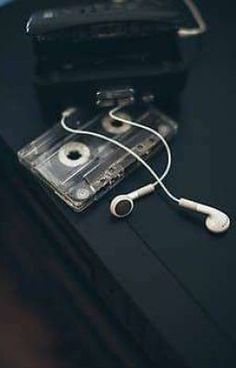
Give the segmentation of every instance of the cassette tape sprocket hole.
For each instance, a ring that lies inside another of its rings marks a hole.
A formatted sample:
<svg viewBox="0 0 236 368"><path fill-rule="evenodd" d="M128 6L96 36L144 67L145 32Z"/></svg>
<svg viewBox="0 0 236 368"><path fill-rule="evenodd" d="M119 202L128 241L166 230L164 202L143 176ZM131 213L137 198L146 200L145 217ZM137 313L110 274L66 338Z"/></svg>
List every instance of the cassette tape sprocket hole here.
<svg viewBox="0 0 236 368"><path fill-rule="evenodd" d="M71 142L66 144L60 149L58 154L59 160L62 164L68 167L73 167L85 165L89 160L91 156L91 152L89 147L85 144L80 142Z"/></svg>
<svg viewBox="0 0 236 368"><path fill-rule="evenodd" d="M133 128L129 125L119 121L111 119L109 116L105 116L103 120L102 121L102 126L105 131L111 134L122 134L128 132L128 131ZM120 117L127 120L131 120L131 118L128 114L120 112L119 114L116 114Z"/></svg>

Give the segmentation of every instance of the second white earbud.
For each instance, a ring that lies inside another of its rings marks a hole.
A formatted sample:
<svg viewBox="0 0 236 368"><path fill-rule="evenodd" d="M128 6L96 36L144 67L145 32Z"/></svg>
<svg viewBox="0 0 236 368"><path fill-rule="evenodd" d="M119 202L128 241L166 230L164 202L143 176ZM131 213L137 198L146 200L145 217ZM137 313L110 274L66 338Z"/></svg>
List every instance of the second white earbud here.
<svg viewBox="0 0 236 368"><path fill-rule="evenodd" d="M215 233L217 234L226 232L229 229L230 225L230 218L223 212L217 209L192 201L182 198L181 198L179 202L179 204L181 207L189 209L206 215L205 225L210 232Z"/></svg>

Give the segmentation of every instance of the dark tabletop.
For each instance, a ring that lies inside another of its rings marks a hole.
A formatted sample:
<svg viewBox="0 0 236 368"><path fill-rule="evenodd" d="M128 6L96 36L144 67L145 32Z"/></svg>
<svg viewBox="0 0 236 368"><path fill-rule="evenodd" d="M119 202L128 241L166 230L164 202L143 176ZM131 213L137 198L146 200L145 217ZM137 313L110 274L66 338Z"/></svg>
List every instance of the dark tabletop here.
<svg viewBox="0 0 236 368"><path fill-rule="evenodd" d="M190 367L215 367L232 366L236 361L234 353L236 346L236 292L235 288L236 268L236 232L235 225L236 203L234 192L236 185L234 141L236 132L235 116L236 84L235 3L231 0L226 3L213 0L206 0L200 5L209 25L209 30L203 41L202 47L192 67L188 82L182 98L181 115L179 121L179 132L173 145L174 161L172 172L167 180L168 186L179 195L219 207L229 213L232 219L232 226L229 232L222 236L213 236L204 229L202 217L188 215L173 208L158 193L140 202L129 221L116 222L109 215L109 200L115 195L136 188L147 181L147 174L141 169L95 206L82 215L75 214L54 197L50 198L65 220L90 246L92 250L131 296L140 309L144 310L163 336L184 358ZM24 24L32 10L43 2L21 1L0 10L1 26L0 51L0 83L1 107L0 136L14 154L27 143L47 129L47 124L42 120L37 100L32 84L33 62L30 42L24 35ZM152 165L158 169L158 163L154 160Z"/></svg>

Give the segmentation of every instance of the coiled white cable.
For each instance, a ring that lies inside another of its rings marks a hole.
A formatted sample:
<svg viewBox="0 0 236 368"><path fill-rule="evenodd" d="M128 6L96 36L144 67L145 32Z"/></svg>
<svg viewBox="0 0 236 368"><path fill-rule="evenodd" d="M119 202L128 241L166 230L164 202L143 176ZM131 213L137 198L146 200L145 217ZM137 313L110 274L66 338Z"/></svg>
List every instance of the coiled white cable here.
<svg viewBox="0 0 236 368"><path fill-rule="evenodd" d="M90 136L106 141L115 145L122 149L131 155L146 168L155 179L157 181L154 183L155 187L158 183L160 185L168 197L174 201L178 203L180 202L180 199L176 198L166 187L162 182L168 173L165 169L165 171L161 178L156 173L147 162L146 162L137 154L131 149L119 142L113 139L101 134L95 132L77 129L72 128L68 127L65 120L70 116L71 116L73 110L69 109L62 113L61 125L63 129L70 133L83 135ZM113 113L114 119L118 118L114 115L114 111ZM169 147L167 143L165 140L165 142L169 149ZM143 126L142 125L139 127L143 129ZM163 136L162 138L162 142L164 140ZM121 108L120 105L119 108Z"/></svg>

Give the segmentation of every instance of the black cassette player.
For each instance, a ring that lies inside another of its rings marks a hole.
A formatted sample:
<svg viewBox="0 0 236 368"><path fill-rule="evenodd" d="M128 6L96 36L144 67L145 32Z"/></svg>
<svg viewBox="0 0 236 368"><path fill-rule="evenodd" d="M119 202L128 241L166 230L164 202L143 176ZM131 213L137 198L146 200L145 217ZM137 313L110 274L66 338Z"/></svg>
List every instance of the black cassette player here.
<svg viewBox="0 0 236 368"><path fill-rule="evenodd" d="M193 9L190 0L169 0L163 1L142 0L126 1L105 0L101 1L81 1L77 5L47 9L36 13L31 16L27 25L27 34L32 37L36 58L36 65L35 78L39 93L47 108L59 112L69 105L85 104L94 102L94 97L98 91L109 88L130 86L144 95L148 93L158 96L159 101L170 102L178 96L184 85L185 77L185 68L179 50L177 42L178 34L186 34L193 32L202 31L200 22L199 29L194 25Z"/></svg>

